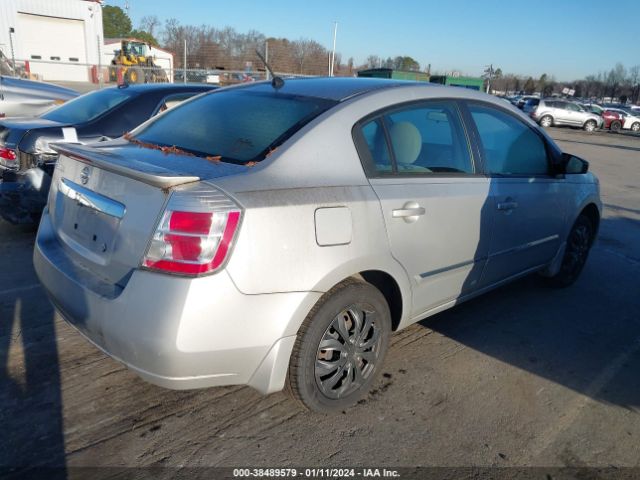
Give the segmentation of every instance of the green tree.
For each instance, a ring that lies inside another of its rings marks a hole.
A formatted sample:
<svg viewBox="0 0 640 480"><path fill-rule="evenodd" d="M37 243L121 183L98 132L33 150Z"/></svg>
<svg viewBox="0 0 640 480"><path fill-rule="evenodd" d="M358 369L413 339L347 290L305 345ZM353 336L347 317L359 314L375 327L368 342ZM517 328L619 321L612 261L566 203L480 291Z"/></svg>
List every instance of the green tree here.
<svg viewBox="0 0 640 480"><path fill-rule="evenodd" d="M540 77L537 83L537 88L542 95L545 96L544 93L545 89L547 85L547 79L548 77L546 73L543 73Z"/></svg>
<svg viewBox="0 0 640 480"><path fill-rule="evenodd" d="M127 36L135 38L143 41L153 46L159 46L158 41L154 38L152 34L142 30L132 30Z"/></svg>
<svg viewBox="0 0 640 480"><path fill-rule="evenodd" d="M130 35L132 28L132 24L130 19L128 16L120 7L106 5L108 6L103 7L103 27L104 37L111 38L125 37Z"/></svg>
<svg viewBox="0 0 640 480"><path fill-rule="evenodd" d="M525 83L523 89L525 93L530 95L530 94L534 93L535 89L535 83L532 77L528 77L528 78Z"/></svg>
<svg viewBox="0 0 640 480"><path fill-rule="evenodd" d="M420 65L416 60L409 56L397 56L393 61L393 68L399 70L420 71Z"/></svg>

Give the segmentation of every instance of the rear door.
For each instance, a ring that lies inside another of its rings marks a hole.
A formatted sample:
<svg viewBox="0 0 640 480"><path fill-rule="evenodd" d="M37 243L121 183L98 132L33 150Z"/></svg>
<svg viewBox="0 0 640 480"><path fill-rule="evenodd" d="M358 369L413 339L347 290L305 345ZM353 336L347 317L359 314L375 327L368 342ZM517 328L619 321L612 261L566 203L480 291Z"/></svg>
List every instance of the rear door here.
<svg viewBox="0 0 640 480"><path fill-rule="evenodd" d="M562 101L554 100L556 101L548 102L553 105L553 111L554 121L556 124L567 125L571 125L572 123L571 114L569 110L567 110L567 103Z"/></svg>
<svg viewBox="0 0 640 480"><path fill-rule="evenodd" d="M561 242L561 235L567 212L567 187L563 179L558 178L551 174L551 163L543 137L529 124L506 110L493 105L480 102L468 102L467 106L474 134L478 140L486 172L490 177L490 193L494 229L488 255L488 259L482 279L482 286L490 285L512 276L548 263L557 252Z"/></svg>
<svg viewBox="0 0 640 480"><path fill-rule="evenodd" d="M576 126L581 126L586 120L586 112L580 109L580 107L573 103L567 101L566 108L568 113L568 117L570 120L570 124Z"/></svg>
<svg viewBox="0 0 640 480"><path fill-rule="evenodd" d="M392 254L404 267L411 281L413 292L412 316L418 316L433 308L474 290L477 286L488 250L491 227L489 189L489 180L475 167L467 135L462 122L457 104L451 101L429 101L413 104L378 114L366 119L354 130L360 153L372 186L380 201Z"/></svg>

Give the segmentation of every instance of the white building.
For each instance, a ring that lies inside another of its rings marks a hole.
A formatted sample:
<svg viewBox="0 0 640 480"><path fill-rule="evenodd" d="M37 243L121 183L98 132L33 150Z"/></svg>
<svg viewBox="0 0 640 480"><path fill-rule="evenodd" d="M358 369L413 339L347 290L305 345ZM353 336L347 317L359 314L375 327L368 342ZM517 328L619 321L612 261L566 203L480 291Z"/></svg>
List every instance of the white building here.
<svg viewBox="0 0 640 480"><path fill-rule="evenodd" d="M0 0L0 48L7 58L11 59L11 40L17 65L26 62L25 66L31 74L43 80L95 81L96 69L92 66L100 63L100 50L103 46L102 10L99 0ZM15 33L9 33L11 28Z"/></svg>

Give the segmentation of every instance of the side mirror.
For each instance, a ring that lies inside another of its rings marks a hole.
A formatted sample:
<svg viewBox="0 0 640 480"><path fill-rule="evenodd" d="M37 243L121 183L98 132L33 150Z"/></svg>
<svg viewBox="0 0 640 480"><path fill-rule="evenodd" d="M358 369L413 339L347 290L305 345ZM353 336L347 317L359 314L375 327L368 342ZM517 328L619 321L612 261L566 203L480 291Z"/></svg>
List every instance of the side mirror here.
<svg viewBox="0 0 640 480"><path fill-rule="evenodd" d="M589 164L587 161L576 156L566 153L562 153L562 173L569 174L584 174L588 172Z"/></svg>

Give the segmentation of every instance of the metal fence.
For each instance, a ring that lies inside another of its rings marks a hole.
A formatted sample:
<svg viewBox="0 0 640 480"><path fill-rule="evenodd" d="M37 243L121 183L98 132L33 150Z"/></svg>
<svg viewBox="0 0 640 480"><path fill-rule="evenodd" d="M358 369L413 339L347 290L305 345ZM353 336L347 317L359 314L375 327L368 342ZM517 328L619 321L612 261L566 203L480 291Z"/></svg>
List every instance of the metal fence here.
<svg viewBox="0 0 640 480"><path fill-rule="evenodd" d="M222 86L265 80L269 78L269 73L264 70L237 70L194 68L173 68L157 66L137 65L126 66L122 65L104 65L52 60L16 59L15 69L12 61L0 62L3 75L15 76L27 79L51 82L76 87L80 90L88 90L122 84L135 84L168 82L177 83L204 83ZM277 72L277 74L285 77L302 76L309 76L284 72Z"/></svg>

